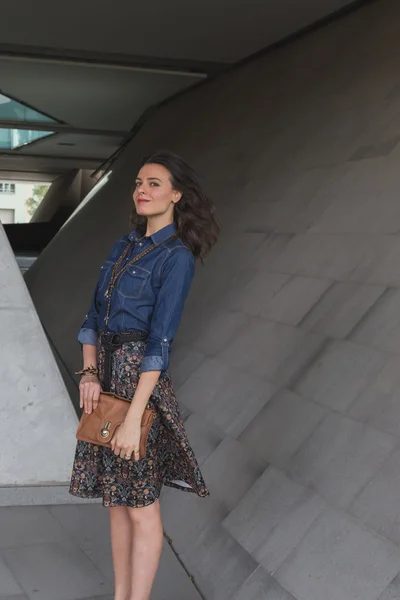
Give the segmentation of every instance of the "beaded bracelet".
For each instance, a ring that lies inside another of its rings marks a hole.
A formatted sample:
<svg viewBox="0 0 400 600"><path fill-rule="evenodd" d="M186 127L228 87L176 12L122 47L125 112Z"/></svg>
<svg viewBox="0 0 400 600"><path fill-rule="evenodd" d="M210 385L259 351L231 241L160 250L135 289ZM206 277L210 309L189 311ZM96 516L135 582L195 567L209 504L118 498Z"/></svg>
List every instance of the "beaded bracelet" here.
<svg viewBox="0 0 400 600"><path fill-rule="evenodd" d="M98 376L99 372L99 370L95 367L93 365L89 365L88 367L79 371L75 372L76 375L93 375Z"/></svg>

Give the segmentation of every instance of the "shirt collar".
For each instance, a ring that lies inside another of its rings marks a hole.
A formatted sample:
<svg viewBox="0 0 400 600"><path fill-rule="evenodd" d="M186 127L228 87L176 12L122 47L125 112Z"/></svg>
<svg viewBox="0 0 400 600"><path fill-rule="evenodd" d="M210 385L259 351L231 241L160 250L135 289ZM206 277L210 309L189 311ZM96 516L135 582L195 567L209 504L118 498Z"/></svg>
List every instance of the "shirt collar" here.
<svg viewBox="0 0 400 600"><path fill-rule="evenodd" d="M157 231L153 234L149 236L154 244L158 244L164 241L176 233L176 227L175 223L171 223ZM128 236L131 241L135 241L138 240L138 235L136 230L133 230Z"/></svg>

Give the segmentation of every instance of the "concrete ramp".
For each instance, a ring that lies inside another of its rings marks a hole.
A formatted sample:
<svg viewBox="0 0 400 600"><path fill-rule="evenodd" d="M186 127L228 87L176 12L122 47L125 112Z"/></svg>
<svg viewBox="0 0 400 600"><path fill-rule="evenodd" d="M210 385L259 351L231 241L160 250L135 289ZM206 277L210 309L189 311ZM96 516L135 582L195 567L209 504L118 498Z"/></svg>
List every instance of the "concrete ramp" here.
<svg viewBox="0 0 400 600"><path fill-rule="evenodd" d="M2 226L0 225L0 376L0 420L2 435L2 443L0 457L0 505L51 500L64 494L66 483L69 479L74 448L74 435L77 419L48 342Z"/></svg>

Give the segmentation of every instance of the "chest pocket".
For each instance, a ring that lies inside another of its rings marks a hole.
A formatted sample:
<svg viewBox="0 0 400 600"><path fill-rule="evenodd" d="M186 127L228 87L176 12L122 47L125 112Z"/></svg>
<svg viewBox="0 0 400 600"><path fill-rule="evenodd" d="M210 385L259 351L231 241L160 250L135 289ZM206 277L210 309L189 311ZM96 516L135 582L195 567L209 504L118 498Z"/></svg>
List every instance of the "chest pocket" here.
<svg viewBox="0 0 400 600"><path fill-rule="evenodd" d="M111 261L106 261L101 268L100 271L98 286L98 291L103 290L110 279L111 275L112 268L115 262Z"/></svg>
<svg viewBox="0 0 400 600"><path fill-rule="evenodd" d="M131 299L139 299L142 295L144 289L151 272L141 267L133 265L122 274L117 282L116 286L118 294L124 298Z"/></svg>

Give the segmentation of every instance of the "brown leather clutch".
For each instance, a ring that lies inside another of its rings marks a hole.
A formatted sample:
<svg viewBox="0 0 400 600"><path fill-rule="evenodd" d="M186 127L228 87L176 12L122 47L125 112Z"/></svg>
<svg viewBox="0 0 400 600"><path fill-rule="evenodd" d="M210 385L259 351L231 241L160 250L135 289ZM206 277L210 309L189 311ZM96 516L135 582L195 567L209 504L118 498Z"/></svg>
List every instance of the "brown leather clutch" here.
<svg viewBox="0 0 400 600"><path fill-rule="evenodd" d="M82 414L75 437L79 440L107 447L111 447L111 441L117 429L124 421L130 405L130 400L109 392L101 392L97 406L90 414L84 413ZM146 457L146 446L149 433L156 414L153 409L145 409L141 421L141 434L139 450L139 459Z"/></svg>

